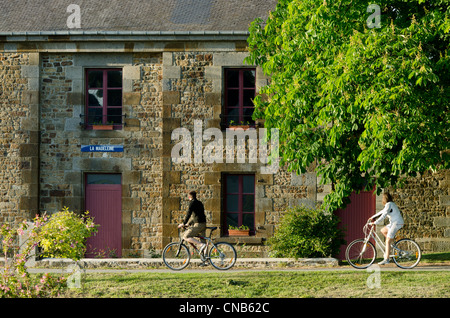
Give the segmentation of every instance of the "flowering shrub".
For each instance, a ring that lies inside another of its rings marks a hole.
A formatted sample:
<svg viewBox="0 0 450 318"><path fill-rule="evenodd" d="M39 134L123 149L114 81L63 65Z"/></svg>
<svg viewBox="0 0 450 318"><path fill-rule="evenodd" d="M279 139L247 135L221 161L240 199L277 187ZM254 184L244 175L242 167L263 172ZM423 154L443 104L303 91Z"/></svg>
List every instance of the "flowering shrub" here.
<svg viewBox="0 0 450 318"><path fill-rule="evenodd" d="M37 246L40 246L44 256L68 258L78 260L83 256L86 249L84 240L97 231L97 226L89 216L87 212L80 217L64 208L63 210L49 217L46 215L38 216L33 220L31 229L26 221L22 222L16 230L8 224L4 224L0 229L0 233L5 265L0 277L0 297L45 297L54 296L67 285L65 276L55 277L46 273L40 277L34 277L29 274L25 265L28 259L32 256ZM28 239L17 249L17 238L24 235L28 229Z"/></svg>
<svg viewBox="0 0 450 318"><path fill-rule="evenodd" d="M23 298L46 297L55 296L65 287L66 279L64 276L58 277L54 277L47 273L43 274L42 277L32 277L26 270L20 275L16 272L10 270L6 270L1 274L0 289L0 298Z"/></svg>
<svg viewBox="0 0 450 318"><path fill-rule="evenodd" d="M87 211L81 218L76 216L65 207L62 211L52 216L48 222L42 226L40 233L40 246L42 249L42 255L49 257L61 257L70 258L74 260L78 260L82 258L86 250L85 239L93 234L97 229L97 227L89 216Z"/></svg>

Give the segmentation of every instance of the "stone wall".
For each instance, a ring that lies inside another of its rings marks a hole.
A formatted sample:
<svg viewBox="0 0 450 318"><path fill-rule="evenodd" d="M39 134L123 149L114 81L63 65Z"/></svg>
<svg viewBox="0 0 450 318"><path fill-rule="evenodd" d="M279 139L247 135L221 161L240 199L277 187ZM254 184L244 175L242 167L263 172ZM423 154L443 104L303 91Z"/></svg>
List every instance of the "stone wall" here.
<svg viewBox="0 0 450 318"><path fill-rule="evenodd" d="M222 67L242 66L245 54L241 52L188 51L184 53L174 49L158 53L111 53L107 55L92 53L40 53L40 121L41 133L40 156L40 211L55 212L66 206L75 211L84 210L84 174L91 172L116 172L122 174L123 254L145 256L153 250L159 250L170 241L178 237L177 225L185 214L188 204L186 196L190 190L195 189L205 204L209 225L222 226L222 175L228 172L243 172L254 173L256 178L256 237L239 239L240 243L247 244L249 253L264 254L264 240L272 235L275 225L287 207L309 197L314 200L315 188L291 179L291 174L282 169L275 175L261 175L261 164L203 164L174 164L171 159L171 133L176 128L183 127L193 131L194 120L201 120L203 128L220 127L222 107ZM123 67L123 111L127 115L124 130L106 131L84 130L80 116L84 111L84 71L85 67ZM80 146L94 144L124 144L124 153L81 153ZM257 88L265 84L267 79L258 68L257 75Z"/></svg>
<svg viewBox="0 0 450 318"><path fill-rule="evenodd" d="M221 227L223 222L223 206L222 197L224 173L255 173L255 193L256 197L255 214L255 236L244 238L224 237L220 240L243 244L242 251L248 255L266 255L267 250L264 241L273 235L274 228L283 212L292 204L297 204L309 197L315 200L315 185L308 190L308 185L292 180L292 175L282 168L274 175L261 173L261 162L250 163L247 156L245 163L226 163L225 159L220 163L194 163L194 120L200 120L202 131L209 128L221 128L225 141L226 131L220 126L223 100L224 67L245 67L244 59L248 54L240 51L220 52L212 51L164 52L163 100L164 113L163 126L163 139L164 173L167 177L163 186L163 241L165 245L178 236L177 224L181 222L188 208L187 193L192 190L197 190L199 199L204 202L208 225ZM171 150L176 142L170 140L173 129L180 127L187 128L191 134L192 163L173 163L170 157ZM256 68L256 90L267 84L267 79L260 68ZM215 232L217 237L221 234L222 229ZM203 147L211 141L203 141Z"/></svg>
<svg viewBox="0 0 450 318"><path fill-rule="evenodd" d="M122 174L122 242L124 254L131 253L141 255L153 245L160 245L161 191L162 184L161 161L161 125L162 106L161 101L162 54L158 53L140 54L108 54L41 54L40 80L41 84L41 148L41 172L40 209L52 213L66 206L75 211L84 210L84 174L92 172L114 172ZM84 113L84 67L121 67L123 71L123 111L127 116L122 130L104 131L85 130L81 124L84 120L79 116ZM93 144L124 145L124 152L114 153L99 153L81 152L80 146Z"/></svg>
<svg viewBox="0 0 450 318"><path fill-rule="evenodd" d="M37 201L38 195L38 167L39 163L38 144L38 86L38 56L32 53L0 52L0 129L1 133L0 148L0 223L7 222L17 223L34 216L38 211Z"/></svg>
<svg viewBox="0 0 450 318"><path fill-rule="evenodd" d="M404 217L405 222L405 226L399 233L404 236L416 240L425 252L432 251L441 252L450 251L450 189L449 185L450 179L450 170L443 170L436 172L427 172L415 178L410 178L403 188L392 190L394 200L400 208Z"/></svg>

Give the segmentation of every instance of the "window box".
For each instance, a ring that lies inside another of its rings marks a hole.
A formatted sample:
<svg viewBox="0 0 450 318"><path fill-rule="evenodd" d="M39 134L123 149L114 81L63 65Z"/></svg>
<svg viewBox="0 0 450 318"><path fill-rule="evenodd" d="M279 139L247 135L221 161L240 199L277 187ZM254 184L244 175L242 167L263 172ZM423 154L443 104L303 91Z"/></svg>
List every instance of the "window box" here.
<svg viewBox="0 0 450 318"><path fill-rule="evenodd" d="M247 236L251 235L248 233L251 231L247 230L241 230L229 229L228 231L228 235L231 236Z"/></svg>
<svg viewBox="0 0 450 318"><path fill-rule="evenodd" d="M249 130L247 129L251 128L255 126L253 125L248 122L242 122L244 121L239 122L235 122L232 120L231 120L228 128L234 130L238 129Z"/></svg>
<svg viewBox="0 0 450 318"><path fill-rule="evenodd" d="M231 236L249 236L250 234L250 230L248 226L242 225L239 227L232 226L230 225L228 229L228 235Z"/></svg>
<svg viewBox="0 0 450 318"><path fill-rule="evenodd" d="M231 125L230 123L230 126L228 128L232 130L243 129L243 130L247 130L253 126L247 125Z"/></svg>
<svg viewBox="0 0 450 318"><path fill-rule="evenodd" d="M112 124L110 125L105 125L101 124L103 125L93 125L92 128L94 130L113 130L114 126Z"/></svg>

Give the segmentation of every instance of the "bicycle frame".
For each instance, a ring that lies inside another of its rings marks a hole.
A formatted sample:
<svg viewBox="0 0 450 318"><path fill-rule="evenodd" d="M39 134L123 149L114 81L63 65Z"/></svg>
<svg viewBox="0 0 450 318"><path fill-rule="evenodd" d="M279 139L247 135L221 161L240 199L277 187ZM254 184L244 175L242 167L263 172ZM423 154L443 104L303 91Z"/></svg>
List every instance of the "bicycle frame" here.
<svg viewBox="0 0 450 318"><path fill-rule="evenodd" d="M386 250L386 246L384 241L378 235L375 230L375 225L371 225L368 221L363 228L363 231L365 235L364 244L366 245L368 241L372 238L374 239L376 243L375 246L380 248L384 255ZM393 241L391 249L391 253L395 250L400 251L399 249L395 247L395 241ZM389 257L397 257L394 255L389 255ZM368 230L369 225L370 226L370 230Z"/></svg>
<svg viewBox="0 0 450 318"><path fill-rule="evenodd" d="M163 260L167 267L173 270L181 270L189 265L191 258L194 254L193 250L190 249L188 245L184 243L186 241L192 245L194 249L199 255L202 262L200 265L202 267L210 264L215 268L219 270L227 270L234 266L237 258L237 253L234 247L230 244L226 242L220 242L222 241L214 242L211 238L212 232L219 227L207 227L210 231L209 236L198 235L195 237L206 241L204 247L201 251L193 244L184 238L181 234L181 230L179 228L179 234L180 240L167 244L162 253Z"/></svg>
<svg viewBox="0 0 450 318"><path fill-rule="evenodd" d="M368 267L376 260L377 250L381 250L385 254L387 248L384 242L376 232L375 229L375 225L369 219L363 228L364 235L364 239L356 239L347 246L346 253L346 258L350 265L359 269ZM421 250L417 243L410 239L406 238L401 239L393 242L388 257L393 259L393 260L398 267L406 269L412 268L416 266L420 260L421 256Z"/></svg>
<svg viewBox="0 0 450 318"><path fill-rule="evenodd" d="M198 249L195 245L195 244L188 242L194 249L198 254L203 262L209 259L209 255L205 252L210 248L217 248L213 241L210 237L211 237L212 233L215 229L210 229L210 235L208 236L195 236L198 238L202 240L206 240L206 246L205 251L203 256ZM180 249L182 244L186 241L185 240L181 235L181 231L179 229L180 244ZM177 257L180 250L179 248L176 255L177 255Z"/></svg>

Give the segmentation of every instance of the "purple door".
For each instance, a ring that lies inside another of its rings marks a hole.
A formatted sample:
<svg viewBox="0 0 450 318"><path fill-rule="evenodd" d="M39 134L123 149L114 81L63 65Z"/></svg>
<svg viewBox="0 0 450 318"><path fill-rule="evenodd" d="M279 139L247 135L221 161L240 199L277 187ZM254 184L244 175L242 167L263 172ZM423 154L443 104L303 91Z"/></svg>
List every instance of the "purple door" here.
<svg viewBox="0 0 450 318"><path fill-rule="evenodd" d="M376 196L374 191L365 191L358 194L353 192L350 197L351 202L345 209L336 211L335 214L341 218L340 228L346 229L344 240L345 239L347 243L341 246L339 256L338 254L338 259L345 260L345 252L348 244L354 240L364 237L363 227L370 216L374 214L376 207Z"/></svg>
<svg viewBox="0 0 450 318"><path fill-rule="evenodd" d="M122 245L122 227L121 194L122 190L121 183L121 175L117 174L88 174L86 177L86 194L85 199L86 205L86 209L94 219L94 223L99 224L98 232L87 240L87 246L86 257L91 258L98 258L121 257Z"/></svg>

